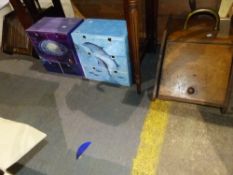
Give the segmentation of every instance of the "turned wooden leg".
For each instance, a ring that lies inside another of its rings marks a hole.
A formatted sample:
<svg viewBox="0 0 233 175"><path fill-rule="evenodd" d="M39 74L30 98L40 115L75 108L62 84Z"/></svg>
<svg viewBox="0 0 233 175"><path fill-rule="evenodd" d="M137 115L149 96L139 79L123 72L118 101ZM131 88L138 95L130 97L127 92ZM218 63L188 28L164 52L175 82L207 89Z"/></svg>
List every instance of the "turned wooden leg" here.
<svg viewBox="0 0 233 175"><path fill-rule="evenodd" d="M131 54L131 56L133 67L133 72L134 80L136 84L138 94L139 93L141 93L141 68L140 64L139 47L139 39L138 14L138 4L137 0L124 0L125 15L126 17L128 28L129 42Z"/></svg>

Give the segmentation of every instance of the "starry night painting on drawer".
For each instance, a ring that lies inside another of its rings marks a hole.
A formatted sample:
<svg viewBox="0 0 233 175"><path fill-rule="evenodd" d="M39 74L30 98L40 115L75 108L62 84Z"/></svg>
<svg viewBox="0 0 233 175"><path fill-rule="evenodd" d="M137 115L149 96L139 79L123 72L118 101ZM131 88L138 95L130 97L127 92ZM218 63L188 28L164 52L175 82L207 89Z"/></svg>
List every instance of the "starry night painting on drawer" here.
<svg viewBox="0 0 233 175"><path fill-rule="evenodd" d="M122 20L116 20L94 19L86 19L79 27L74 30L71 34L76 50L76 52L83 68L85 76L88 79L126 86L130 86L132 84L131 69L129 54L128 37L126 21Z"/></svg>
<svg viewBox="0 0 233 175"><path fill-rule="evenodd" d="M50 72L60 73L64 73L63 72L62 70L59 62L53 62L45 60L42 60L42 63L45 69Z"/></svg>
<svg viewBox="0 0 233 175"><path fill-rule="evenodd" d="M71 65L66 63L62 63L54 61L42 60L42 63L45 69L50 72L61 73L65 74L78 75L80 74L80 67L76 64Z"/></svg>
<svg viewBox="0 0 233 175"><path fill-rule="evenodd" d="M84 75L81 64L80 63L75 50L71 37L71 33L74 29L80 25L82 21L81 19L67 18L60 18L44 17L28 29L26 30L31 41L37 53L41 59L46 60L49 62L58 62L62 64L75 65L80 70L76 71L77 76L78 75L82 76Z"/></svg>

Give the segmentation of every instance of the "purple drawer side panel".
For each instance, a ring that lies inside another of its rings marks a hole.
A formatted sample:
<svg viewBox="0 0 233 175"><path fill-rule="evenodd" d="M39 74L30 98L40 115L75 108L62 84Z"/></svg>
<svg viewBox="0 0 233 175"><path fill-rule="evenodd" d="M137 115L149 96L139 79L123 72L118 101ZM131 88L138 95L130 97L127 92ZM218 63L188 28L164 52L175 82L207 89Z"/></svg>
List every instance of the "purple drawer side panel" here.
<svg viewBox="0 0 233 175"><path fill-rule="evenodd" d="M40 58L49 62L57 62L63 65L67 65L71 67L74 66L76 70L74 74L84 76L83 70L78 57L74 48L74 45L71 38L71 32L79 26L83 20L82 19L68 18L57 18L45 17L32 26L26 30L31 41L36 51Z"/></svg>
<svg viewBox="0 0 233 175"><path fill-rule="evenodd" d="M67 18L55 17L57 18L49 17L44 17L32 26L31 27L27 29L27 31L42 32L56 33L63 34L68 34L73 30L80 24L81 24L83 20L82 19L74 18Z"/></svg>

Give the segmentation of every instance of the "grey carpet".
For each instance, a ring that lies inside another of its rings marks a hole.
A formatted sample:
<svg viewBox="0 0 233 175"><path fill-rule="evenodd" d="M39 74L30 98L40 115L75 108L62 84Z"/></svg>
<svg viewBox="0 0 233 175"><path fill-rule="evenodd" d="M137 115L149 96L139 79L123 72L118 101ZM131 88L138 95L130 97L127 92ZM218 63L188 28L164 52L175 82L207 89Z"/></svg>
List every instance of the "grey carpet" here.
<svg viewBox="0 0 233 175"><path fill-rule="evenodd" d="M145 82L143 85L144 93L141 95L137 95L134 86L130 88L114 86L96 82L84 80L73 76L65 76L47 73L43 68L38 60L34 60L30 57L13 55L11 56L0 54L0 116L9 119L29 124L48 134L48 138L10 169L13 174L22 175L62 175L67 174L94 175L130 175L132 160L136 154L140 133L149 104L148 91L153 84L153 74L154 59L154 55L147 55L146 60L143 66L146 72L143 76ZM83 157L79 160L75 160L75 152L78 146L85 141L92 141L92 144Z"/></svg>
<svg viewBox="0 0 233 175"><path fill-rule="evenodd" d="M135 157L140 137L139 138L144 119L150 103L149 97L154 81L155 59L153 54L147 55L143 63L143 94L138 96L135 91L135 87L130 88L118 87L91 81L82 80L73 76L63 76L45 72L43 68L38 61L29 57L21 56L10 56L1 54L0 57L0 116L9 119L30 124L35 127L48 134L47 138L31 152L10 169L13 174L22 175L130 175L132 160ZM233 119L232 114L228 115L222 115L219 110L220 109L181 103L173 103L169 113L169 121L161 154L157 175L233 175ZM75 160L75 152L78 146L85 141L92 141L93 143L84 155L80 160Z"/></svg>

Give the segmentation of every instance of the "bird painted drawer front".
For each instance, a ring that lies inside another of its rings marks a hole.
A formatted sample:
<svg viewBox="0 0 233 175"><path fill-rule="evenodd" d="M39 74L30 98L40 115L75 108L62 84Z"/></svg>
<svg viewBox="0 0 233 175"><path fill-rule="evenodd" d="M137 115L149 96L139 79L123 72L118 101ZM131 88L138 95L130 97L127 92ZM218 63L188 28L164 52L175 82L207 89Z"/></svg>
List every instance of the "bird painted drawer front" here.
<svg viewBox="0 0 233 175"><path fill-rule="evenodd" d="M92 80L105 82L118 85L129 86L133 83L132 82L130 75L124 72L120 72L116 71L111 72L111 74L104 68L100 66L101 67L96 67L84 66L85 74L86 77L88 77L88 79Z"/></svg>
<svg viewBox="0 0 233 175"><path fill-rule="evenodd" d="M81 66L74 47L71 37L70 33L78 26L79 26L82 21L81 19L65 18L57 18L45 17L40 20L35 24L27 30L28 35L37 53L41 59L46 60L50 62L59 62L64 64L75 65L80 68L80 75L83 75L82 67Z"/></svg>
<svg viewBox="0 0 233 175"><path fill-rule="evenodd" d="M51 72L62 73L66 74L79 75L82 73L80 70L79 66L75 65L76 64L72 65L66 63L54 62L53 62L45 60L42 60L43 65L47 71Z"/></svg>
<svg viewBox="0 0 233 175"><path fill-rule="evenodd" d="M102 55L98 55L98 51L97 53L93 53L91 49L87 48L89 47L93 47L93 49L99 49L98 46L90 44L82 44L87 46L88 47L82 46L76 46L77 53L79 54L81 64L87 66L91 65L93 67L97 67L102 66L100 67L105 67L105 64L104 64L106 61L106 66L109 66L109 69L114 71L127 72L130 70L130 61L127 56L107 56L105 59L104 54L108 55L107 54L104 50L100 50L100 51ZM97 57L102 56L103 56L103 61ZM100 49L102 49L101 47Z"/></svg>
<svg viewBox="0 0 233 175"><path fill-rule="evenodd" d="M130 59L129 57L128 36L127 31L126 22L122 20L114 20L92 19L86 19L80 26L74 30L71 34L76 50L78 57L83 68L84 72L86 78L101 81L128 86L132 84ZM96 70L102 70L100 72Z"/></svg>

